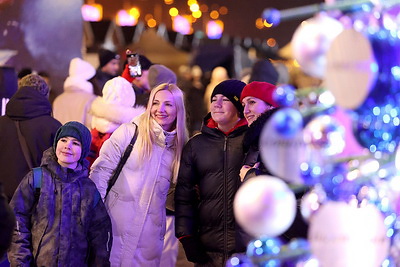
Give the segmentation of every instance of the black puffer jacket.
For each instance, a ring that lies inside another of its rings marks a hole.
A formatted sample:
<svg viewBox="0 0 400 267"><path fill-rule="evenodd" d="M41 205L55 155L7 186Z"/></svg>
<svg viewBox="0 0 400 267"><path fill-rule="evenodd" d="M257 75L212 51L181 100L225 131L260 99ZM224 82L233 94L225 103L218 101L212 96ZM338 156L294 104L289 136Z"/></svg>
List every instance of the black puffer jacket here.
<svg viewBox="0 0 400 267"><path fill-rule="evenodd" d="M217 129L205 126L210 118L210 113L205 118L201 133L192 137L184 147L175 195L176 233L177 238L195 237L211 258L214 266L223 266L226 259L235 252L243 252L247 245L237 240L237 229L233 212L233 200L240 183L239 173L244 156L242 142L247 126L240 126L227 135Z"/></svg>
<svg viewBox="0 0 400 267"><path fill-rule="evenodd" d="M247 173L244 180L247 180L248 178L263 174L271 175L270 173L263 163L260 153L259 148L259 142L262 130L268 120L278 109L272 109L267 111L260 116L249 126L248 130L245 135L243 141L243 147L245 154L243 165L255 166L253 165L258 162L261 163L257 169L250 169Z"/></svg>

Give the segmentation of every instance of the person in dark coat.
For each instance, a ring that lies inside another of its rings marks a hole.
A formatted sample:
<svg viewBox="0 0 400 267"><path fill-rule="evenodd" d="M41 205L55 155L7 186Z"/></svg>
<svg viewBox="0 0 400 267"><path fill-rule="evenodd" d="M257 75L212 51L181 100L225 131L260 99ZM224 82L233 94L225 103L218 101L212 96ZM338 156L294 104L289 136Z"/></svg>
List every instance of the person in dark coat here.
<svg viewBox="0 0 400 267"><path fill-rule="evenodd" d="M34 74L30 74L21 79L19 83L19 88L7 104L6 109L6 114L0 117L0 166L1 170L0 175L0 182L3 183L6 196L10 199L18 185L24 176L29 172L30 168L39 166L42 158L43 151L52 145L56 131L62 124L52 117L52 109L48 99L49 89L44 80L39 76ZM16 122L19 122L20 131L26 142L30 155L31 167L27 162L24 156L18 136Z"/></svg>
<svg viewBox="0 0 400 267"><path fill-rule="evenodd" d="M265 82L259 82L255 81L246 85L242 91L240 99L244 107L244 115L248 123L249 127L243 139L243 148L246 155L245 156L240 174L242 181L245 181L253 177L261 175L270 175L274 176L263 163L259 149L259 141L261 133L264 127L273 114L280 108L278 103L274 101L273 94L276 89L275 85ZM301 216L300 210L298 208L294 222L288 230L280 236L284 240L289 241L293 238L307 238L308 225ZM297 201L300 203L301 199L305 192L306 188L299 188L295 193Z"/></svg>
<svg viewBox="0 0 400 267"><path fill-rule="evenodd" d="M120 74L120 56L116 53L107 49L100 49L98 53L99 59L99 66L96 71L96 78L97 86L93 93L98 96L102 96L102 90L106 82L116 77Z"/></svg>
<svg viewBox="0 0 400 267"><path fill-rule="evenodd" d="M16 223L14 214L9 205L8 202L7 198L3 192L3 186L0 182L0 219L1 217L0 224L0 264L1 266L2 259L10 245L13 231L15 224Z"/></svg>
<svg viewBox="0 0 400 267"><path fill-rule="evenodd" d="M245 251L247 242L237 239L238 228L233 213L233 204L234 196L240 184L239 173L244 154L242 145L243 137L247 128L247 123L242 114L242 106L239 100L241 92L246 83L236 80L227 80L220 83L215 87L211 96L211 112L205 117L200 133L192 137L185 146L183 150L181 162L175 194L175 225L176 235L182 244L189 261L194 262L196 266L225 266L225 262L232 254Z"/></svg>
<svg viewBox="0 0 400 267"><path fill-rule="evenodd" d="M42 172L41 183L38 195L32 171L27 174L21 182L13 196L10 205L16 216L17 222L8 256L11 266L110 266L109 258L112 242L112 236L111 221L94 182L88 178L88 161L84 158L88 155L91 139L90 131L82 124L72 120L60 127L56 134L53 146L44 152L41 165Z"/></svg>

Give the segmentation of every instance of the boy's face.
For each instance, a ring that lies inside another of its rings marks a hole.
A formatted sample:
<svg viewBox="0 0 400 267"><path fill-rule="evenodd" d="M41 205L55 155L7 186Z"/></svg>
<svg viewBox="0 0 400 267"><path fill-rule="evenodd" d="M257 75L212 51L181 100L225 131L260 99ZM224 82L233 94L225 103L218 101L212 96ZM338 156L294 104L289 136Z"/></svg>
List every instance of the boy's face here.
<svg viewBox="0 0 400 267"><path fill-rule="evenodd" d="M72 137L61 137L57 143L56 150L56 155L58 159L58 163L63 167L74 169L76 168L79 160L81 156L82 150L81 143L76 139Z"/></svg>

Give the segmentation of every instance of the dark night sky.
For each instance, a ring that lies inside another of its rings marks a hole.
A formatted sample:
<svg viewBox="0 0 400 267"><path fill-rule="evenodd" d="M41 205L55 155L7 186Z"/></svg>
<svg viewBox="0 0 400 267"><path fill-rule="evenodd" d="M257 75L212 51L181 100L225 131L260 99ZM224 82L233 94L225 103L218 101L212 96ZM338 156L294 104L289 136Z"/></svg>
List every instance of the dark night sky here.
<svg viewBox="0 0 400 267"><path fill-rule="evenodd" d="M319 3L323 3L323 0L246 0L197 0L200 5L205 4L210 7L221 6L225 6L230 10L228 14L221 17L225 24L225 33L231 36L244 38L245 37L256 38L263 40L273 37L277 40L279 46L282 47L289 42L295 30L299 24L305 18L283 22L278 26L274 28L258 30L255 26L255 20L262 15L262 11L266 8L273 7L279 10ZM170 28L171 21L167 13L170 7L174 6L181 10L188 10L185 0L175 0L173 5L166 5L163 0L107 0L96 0L96 3L102 4L104 8L104 17L111 17L120 9L124 7L135 6L142 10L142 14L146 13L156 14L155 10L162 10L161 14L161 20ZM202 29L202 18L192 26L196 30ZM142 15L138 20L144 20Z"/></svg>

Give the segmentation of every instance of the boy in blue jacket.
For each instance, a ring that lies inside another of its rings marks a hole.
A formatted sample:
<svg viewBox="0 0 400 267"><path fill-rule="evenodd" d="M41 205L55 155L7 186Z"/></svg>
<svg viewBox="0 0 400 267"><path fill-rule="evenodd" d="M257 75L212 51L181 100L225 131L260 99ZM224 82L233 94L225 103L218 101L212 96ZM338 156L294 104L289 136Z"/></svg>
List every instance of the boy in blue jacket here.
<svg viewBox="0 0 400 267"><path fill-rule="evenodd" d="M8 255L11 266L110 266L109 257L112 243L111 222L107 212L94 183L88 177L88 163L85 158L88 153L91 140L90 131L81 123L73 121L67 123L58 129L53 146L44 152L41 164L41 177L34 176L33 171L29 172L21 182L13 196L10 205L14 211L17 223L14 232L11 246Z"/></svg>

